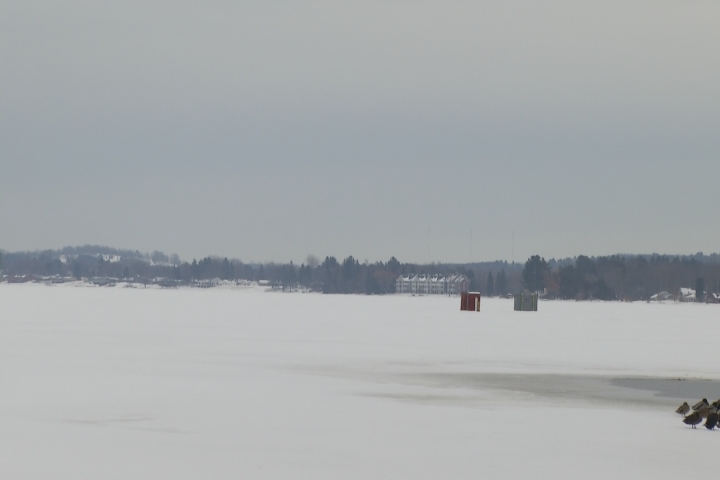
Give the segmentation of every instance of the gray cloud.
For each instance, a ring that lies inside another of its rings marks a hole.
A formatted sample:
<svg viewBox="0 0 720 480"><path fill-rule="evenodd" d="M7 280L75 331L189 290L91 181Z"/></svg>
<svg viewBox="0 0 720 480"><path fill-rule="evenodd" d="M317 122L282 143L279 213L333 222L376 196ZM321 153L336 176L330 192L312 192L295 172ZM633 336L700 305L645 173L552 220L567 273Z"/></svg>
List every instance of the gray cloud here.
<svg viewBox="0 0 720 480"><path fill-rule="evenodd" d="M186 257L216 253L251 260L302 260L308 252L373 259L466 261L530 255L561 256L583 253L715 251L720 228L699 205L712 209L720 147L720 58L715 51L720 42L720 6L715 2L548 2L277 2L273 3L207 2L5 2L0 23L0 169L0 246L9 249L39 248L90 242L133 248L175 251Z"/></svg>

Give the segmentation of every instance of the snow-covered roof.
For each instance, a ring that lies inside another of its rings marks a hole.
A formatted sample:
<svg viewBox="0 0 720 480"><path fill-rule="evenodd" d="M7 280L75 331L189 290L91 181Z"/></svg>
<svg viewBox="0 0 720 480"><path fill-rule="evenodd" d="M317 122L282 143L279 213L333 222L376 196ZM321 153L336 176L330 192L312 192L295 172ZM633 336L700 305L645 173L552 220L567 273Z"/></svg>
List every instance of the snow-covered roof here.
<svg viewBox="0 0 720 480"><path fill-rule="evenodd" d="M456 274L448 276L436 275L417 274L413 275L400 275L396 281L408 281L431 282L435 283L448 282L456 282L465 280L469 280L463 275Z"/></svg>
<svg viewBox="0 0 720 480"><path fill-rule="evenodd" d="M662 291L651 296L650 299L653 300L666 300L672 297L672 296L673 295L666 291Z"/></svg>

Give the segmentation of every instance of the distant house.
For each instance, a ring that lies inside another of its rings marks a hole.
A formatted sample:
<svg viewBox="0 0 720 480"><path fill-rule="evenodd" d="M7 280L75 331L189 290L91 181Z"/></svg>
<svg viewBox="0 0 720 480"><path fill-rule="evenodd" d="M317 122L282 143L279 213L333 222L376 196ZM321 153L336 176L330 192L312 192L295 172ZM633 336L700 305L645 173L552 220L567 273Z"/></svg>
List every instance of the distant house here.
<svg viewBox="0 0 720 480"><path fill-rule="evenodd" d="M695 290L688 288L680 288L676 297L676 301L681 302L696 302L696 294Z"/></svg>
<svg viewBox="0 0 720 480"><path fill-rule="evenodd" d="M469 279L463 275L452 275L448 276L416 274L414 275L401 275L396 280L396 293L423 295L439 295L443 294L452 295L458 295L462 292L467 292L469 287Z"/></svg>
<svg viewBox="0 0 720 480"><path fill-rule="evenodd" d="M219 279L215 278L216 279L211 279L195 280L193 284L195 287L200 288L212 288L217 286L219 282Z"/></svg>
<svg viewBox="0 0 720 480"><path fill-rule="evenodd" d="M666 291L662 291L651 296L650 299L652 301L661 301L672 300L674 296L670 293Z"/></svg>
<svg viewBox="0 0 720 480"><path fill-rule="evenodd" d="M34 275L13 275L7 278L8 283L25 283L35 281L36 279Z"/></svg>

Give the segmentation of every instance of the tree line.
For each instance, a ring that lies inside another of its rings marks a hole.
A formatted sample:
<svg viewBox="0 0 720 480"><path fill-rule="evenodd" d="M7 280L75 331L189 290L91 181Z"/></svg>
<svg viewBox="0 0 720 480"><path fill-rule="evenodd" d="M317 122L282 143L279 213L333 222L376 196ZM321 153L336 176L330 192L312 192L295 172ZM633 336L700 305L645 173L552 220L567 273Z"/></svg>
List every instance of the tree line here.
<svg viewBox="0 0 720 480"><path fill-rule="evenodd" d="M35 252L3 252L2 276L13 277L108 278L148 283L160 281L165 285L188 284L194 281L214 279L229 280L264 281L278 288L290 290L299 288L327 293L350 293L381 294L395 293L396 278L400 275L442 275L463 274L469 278L471 290L485 289L485 285L481 278L496 269L497 285L488 294L504 294L519 288L519 265L505 262L492 262L468 265L435 263L431 264L402 263L393 256L386 262L361 262L351 255L339 260L331 255L322 259L310 254L300 266L293 263L245 263L237 259L209 256L199 260L181 261L177 255L167 255L156 251L151 254L93 246L85 246ZM105 258L109 255L115 256L112 261Z"/></svg>
<svg viewBox="0 0 720 480"><path fill-rule="evenodd" d="M543 291L549 298L572 299L627 300L647 300L654 294L664 291L674 294L681 288L699 288L708 292L720 292L720 265L715 254L705 257L700 254L686 257L663 255L618 255L591 257L580 255L572 261L552 267L551 263L538 255L531 256L525 264L522 273L522 284L525 289L531 291Z"/></svg>
<svg viewBox="0 0 720 480"><path fill-rule="evenodd" d="M265 281L277 288L291 290L299 288L327 293L386 294L395 292L395 282L399 275L443 275L462 274L468 276L471 291L479 291L486 296L505 296L525 290L545 292L547 298L619 300L640 300L662 291L674 293L681 287L695 288L699 278L708 292L720 289L720 258L716 254L684 256L650 255L619 255L595 257L582 256L559 260L547 260L535 254L523 264L503 261L462 264L426 264L404 263L393 257L385 262L362 262L350 255L340 260L330 255L322 259L310 254L300 266L293 263L245 263L237 259L209 256L199 260L183 261L176 255L169 255L156 251L150 254L95 246L83 246L37 252L0 252L0 267L4 277L33 276L39 277L108 278L179 285L207 279ZM114 255L112 262L105 259L108 255Z"/></svg>

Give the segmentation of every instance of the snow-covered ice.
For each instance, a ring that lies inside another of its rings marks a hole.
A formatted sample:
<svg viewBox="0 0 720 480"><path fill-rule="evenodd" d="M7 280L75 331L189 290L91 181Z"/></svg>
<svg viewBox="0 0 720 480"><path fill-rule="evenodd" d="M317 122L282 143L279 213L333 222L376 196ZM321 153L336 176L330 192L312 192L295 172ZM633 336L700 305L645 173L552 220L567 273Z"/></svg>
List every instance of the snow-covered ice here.
<svg viewBox="0 0 720 480"><path fill-rule="evenodd" d="M687 428L673 411L681 402L720 398L719 352L720 305L577 302L541 302L538 312L512 312L512 300L482 299L482 312L460 312L458 298L389 296L380 297L267 293L258 289L134 289L2 284L0 288L0 478L45 479L216 479L261 478L323 479L632 478L674 479L716 474L715 450L720 444L720 432Z"/></svg>

